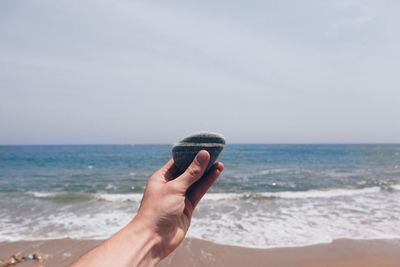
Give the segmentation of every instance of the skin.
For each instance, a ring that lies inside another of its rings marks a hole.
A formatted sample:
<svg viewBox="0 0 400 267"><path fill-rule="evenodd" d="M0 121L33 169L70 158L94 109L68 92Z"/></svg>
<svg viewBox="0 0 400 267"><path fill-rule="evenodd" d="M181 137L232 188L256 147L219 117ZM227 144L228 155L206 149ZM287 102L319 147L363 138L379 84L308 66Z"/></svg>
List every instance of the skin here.
<svg viewBox="0 0 400 267"><path fill-rule="evenodd" d="M91 267L114 266L118 267L149 266L154 266L178 247L184 239L189 228L192 215L195 208L203 196L217 179L224 168L223 163L216 163L210 170L205 173L210 157L207 151L201 150L186 171L181 174L176 168L172 159L149 178L138 213L129 224L97 247L83 256L70 267Z"/></svg>

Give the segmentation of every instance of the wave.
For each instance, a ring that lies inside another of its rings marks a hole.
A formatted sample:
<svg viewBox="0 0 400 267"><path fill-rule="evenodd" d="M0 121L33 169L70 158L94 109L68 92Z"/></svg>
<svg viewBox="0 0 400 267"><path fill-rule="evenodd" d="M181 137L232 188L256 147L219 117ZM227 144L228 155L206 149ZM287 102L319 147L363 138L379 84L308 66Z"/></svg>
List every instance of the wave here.
<svg viewBox="0 0 400 267"><path fill-rule="evenodd" d="M57 192L31 192L32 195L37 198L49 200L62 202L79 201L87 201L93 199L93 198L92 194L88 193L77 193Z"/></svg>
<svg viewBox="0 0 400 267"><path fill-rule="evenodd" d="M113 202L125 202L127 201L140 202L142 198L143 194L139 193L125 194L110 194L103 193L99 194L94 194L95 198L99 200L103 200Z"/></svg>
<svg viewBox="0 0 400 267"><path fill-rule="evenodd" d="M355 189L342 189L320 190L298 191L267 192L253 193L210 193L205 195L205 199L217 201L220 200L234 200L257 199L259 200L264 199L297 199L320 198L329 198L345 196L350 196L362 194L379 193L382 189L379 187L369 187L371 188Z"/></svg>
<svg viewBox="0 0 400 267"><path fill-rule="evenodd" d="M243 200L253 199L257 200L268 199L302 199L325 198L330 198L351 196L363 194L369 194L378 193L382 191L400 191L400 185L392 185L388 186L382 187L377 186L355 189L339 189L319 190L297 191L267 192L256 192L234 193L207 193L204 198L206 201ZM97 193L79 193L57 192L30 192L30 194L37 198L54 201L66 202L73 201L87 201L91 200L115 202L125 202L129 201L134 202L140 202L142 198L142 193L119 194Z"/></svg>
<svg viewBox="0 0 400 267"><path fill-rule="evenodd" d="M389 188L390 189L398 191L400 191L400 184L396 184L398 185L390 185Z"/></svg>
<svg viewBox="0 0 400 267"><path fill-rule="evenodd" d="M261 198L274 198L293 199L297 199L320 198L329 198L345 196L350 196L364 194L377 193L381 191L381 187L369 187L371 188L355 189L340 189L320 190L298 191L286 191L282 192L264 193L260 193L259 196Z"/></svg>
<svg viewBox="0 0 400 267"><path fill-rule="evenodd" d="M316 169L296 168L272 168L270 169L266 169L258 171L252 174L252 176L266 176L280 174L284 173L282 174L302 175L300 174L307 175L311 175L321 177L344 178L352 177L355 176L360 177L369 173L369 171L365 170L354 170L351 172L340 172L333 170L320 170Z"/></svg>
<svg viewBox="0 0 400 267"><path fill-rule="evenodd" d="M268 169L259 171L253 175L256 175L254 176L263 175L267 175L279 173L288 173L292 170L285 168L279 168L275 169Z"/></svg>
<svg viewBox="0 0 400 267"><path fill-rule="evenodd" d="M43 199L47 200L65 202L74 201L79 201L100 200L114 202L124 202L129 201L140 202L142 195L141 193L123 194L118 194L96 193L79 193L57 192L29 192L36 198Z"/></svg>

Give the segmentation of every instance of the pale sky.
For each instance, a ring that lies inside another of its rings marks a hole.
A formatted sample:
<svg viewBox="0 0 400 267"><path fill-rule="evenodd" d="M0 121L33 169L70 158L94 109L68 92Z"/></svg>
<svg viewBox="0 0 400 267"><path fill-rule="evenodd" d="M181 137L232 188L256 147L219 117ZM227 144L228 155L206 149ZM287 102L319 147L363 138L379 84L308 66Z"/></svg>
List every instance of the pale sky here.
<svg viewBox="0 0 400 267"><path fill-rule="evenodd" d="M353 0L319 1L138 1L121 0L105 1L1 0L0 6L0 144L102 144L171 143L193 132L208 130L222 132L229 143L331 143L400 142L400 1L357 1Z"/></svg>

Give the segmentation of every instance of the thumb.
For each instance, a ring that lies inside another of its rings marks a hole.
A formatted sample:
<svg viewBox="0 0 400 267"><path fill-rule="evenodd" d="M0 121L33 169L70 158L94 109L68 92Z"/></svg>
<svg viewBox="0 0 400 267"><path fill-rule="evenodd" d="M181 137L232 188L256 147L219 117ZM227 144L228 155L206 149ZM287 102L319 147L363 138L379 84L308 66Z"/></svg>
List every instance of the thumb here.
<svg viewBox="0 0 400 267"><path fill-rule="evenodd" d="M195 158L185 172L174 180L174 182L180 184L185 190L186 191L189 187L203 176L208 165L210 158L210 157L209 153L205 150L200 150L202 151L198 152Z"/></svg>

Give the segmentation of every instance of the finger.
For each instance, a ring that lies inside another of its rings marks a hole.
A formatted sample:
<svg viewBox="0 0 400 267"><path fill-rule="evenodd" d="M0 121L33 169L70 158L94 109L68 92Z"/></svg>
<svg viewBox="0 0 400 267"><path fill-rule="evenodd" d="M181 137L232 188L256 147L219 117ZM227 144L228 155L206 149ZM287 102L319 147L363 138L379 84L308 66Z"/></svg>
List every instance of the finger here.
<svg viewBox="0 0 400 267"><path fill-rule="evenodd" d="M202 151L198 152L195 158L185 172L173 181L177 183L186 191L191 185L202 177L208 165L210 158L210 156L208 152L204 150L200 150Z"/></svg>
<svg viewBox="0 0 400 267"><path fill-rule="evenodd" d="M193 208L194 209L205 194L214 183L217 179L223 170L225 166L221 163L219 162L215 164L214 165L211 170L207 173L205 177L193 184L190 188L187 193L187 197L191 203Z"/></svg>
<svg viewBox="0 0 400 267"><path fill-rule="evenodd" d="M180 173L175 164L173 159L171 159L160 169L161 171L161 173L166 180L167 181L169 181L175 179Z"/></svg>

